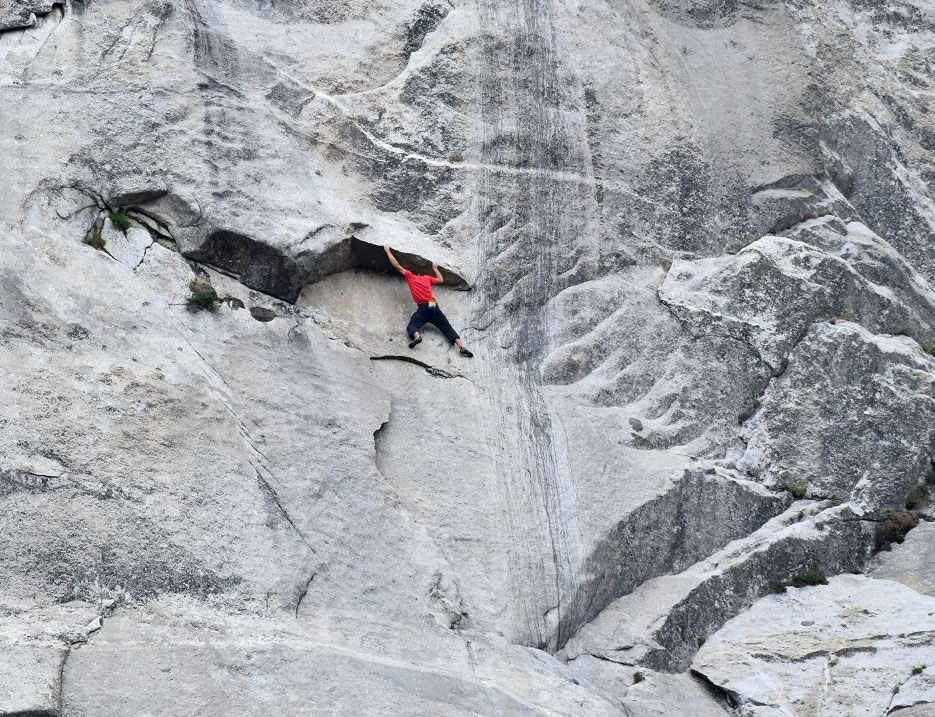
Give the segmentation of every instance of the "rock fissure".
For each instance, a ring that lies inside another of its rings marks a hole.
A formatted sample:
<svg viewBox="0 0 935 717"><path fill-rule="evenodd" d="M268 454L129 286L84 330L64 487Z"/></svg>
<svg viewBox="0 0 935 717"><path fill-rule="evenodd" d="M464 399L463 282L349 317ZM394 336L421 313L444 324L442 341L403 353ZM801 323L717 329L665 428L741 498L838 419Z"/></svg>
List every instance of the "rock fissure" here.
<svg viewBox="0 0 935 717"><path fill-rule="evenodd" d="M427 35L435 32L454 6L453 0L445 0L445 2L425 3L420 7L414 20L409 26L406 32L406 44L403 51L407 64L412 54L421 49Z"/></svg>
<svg viewBox="0 0 935 717"><path fill-rule="evenodd" d="M443 369L433 366L413 357L405 355L372 355L369 360L376 361L398 361L410 363L425 369L428 374L436 377L449 379L460 378L471 380L466 376L459 373L453 373Z"/></svg>
<svg viewBox="0 0 935 717"><path fill-rule="evenodd" d="M13 469L1 469L0 474L0 496L7 495L16 491L23 491L39 494L47 494L62 491L72 491L76 494L91 497L100 500L109 500L118 499L134 503L142 503L143 496L110 483L102 484L98 487L94 487L75 478L66 471L54 474L45 474Z"/></svg>
<svg viewBox="0 0 935 717"><path fill-rule="evenodd" d="M762 409L762 402L760 398L767 395L773 381L782 378L787 372L791 356L810 330L814 323L806 327L791 343L788 348L780 358L776 367L770 366L770 364L760 359L769 370L769 374L757 390L757 399L738 418L738 425L742 427ZM738 438L746 444L746 440L741 433ZM816 495L814 498L820 500L824 498Z"/></svg>
<svg viewBox="0 0 935 717"><path fill-rule="evenodd" d="M283 504L277 492L272 486L268 479L263 476L259 467L254 466L258 483L262 490L275 505L277 510L290 527L310 551L314 554L317 552L303 532L300 530Z"/></svg>
<svg viewBox="0 0 935 717"><path fill-rule="evenodd" d="M154 238L149 244L144 247L142 254L137 264L133 268L134 271L142 266L146 259L149 251L156 242Z"/></svg>
<svg viewBox="0 0 935 717"><path fill-rule="evenodd" d="M259 487L275 505L276 509L305 546L313 555L318 553L303 531L299 529L271 482L275 479L269 468L270 460L256 444L252 437L246 424L221 393L219 385L230 389L223 377L216 371L201 353L187 338L181 328L176 327L176 332L195 354L199 357L212 394L234 420L240 437L244 445L253 456L255 461L251 460Z"/></svg>
<svg viewBox="0 0 935 717"><path fill-rule="evenodd" d="M296 600L295 611L295 616L298 620L300 610L302 603L309 591L312 583L318 572L313 570L302 586Z"/></svg>
<svg viewBox="0 0 935 717"><path fill-rule="evenodd" d="M65 675L67 663L73 648L68 644L64 650L59 667L58 678L57 712L53 717L64 717L65 713Z"/></svg>
<svg viewBox="0 0 935 717"><path fill-rule="evenodd" d="M177 242L170 229L163 224L159 217L137 206L131 206L126 209L128 216L140 222L144 227L158 238L168 242L178 252Z"/></svg>
<svg viewBox="0 0 935 717"><path fill-rule="evenodd" d="M912 703L903 705L899 705L895 707L889 707L886 713L881 717L886 717L890 715L898 714L904 710L910 710L921 705L930 705L935 703L931 700L920 699Z"/></svg>
<svg viewBox="0 0 935 717"><path fill-rule="evenodd" d="M43 717L62 717L66 714L65 709L65 678L67 665L74 650L79 649L90 642L92 635L100 631L103 627L107 618L111 617L115 609L115 601L111 599L100 599L98 606L98 616L84 627L83 633L76 638L72 637L63 637L63 648L57 671L55 702L56 710L21 712L13 713L17 715Z"/></svg>

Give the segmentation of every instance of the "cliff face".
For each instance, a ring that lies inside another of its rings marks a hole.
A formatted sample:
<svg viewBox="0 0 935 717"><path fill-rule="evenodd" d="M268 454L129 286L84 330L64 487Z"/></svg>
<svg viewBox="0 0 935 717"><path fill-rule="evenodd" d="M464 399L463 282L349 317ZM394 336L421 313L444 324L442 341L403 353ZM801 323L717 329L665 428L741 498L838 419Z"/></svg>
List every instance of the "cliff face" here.
<svg viewBox="0 0 935 717"><path fill-rule="evenodd" d="M425 714L701 715L876 714L935 702L924 665L935 665L931 635L906 627L935 607L935 592L908 555L930 566L934 536L924 525L892 553L872 554L928 513L925 486L935 452L935 226L931 54L935 41L935 13L927 2L682 0L347 0L67 0L0 0L0 367L0 504L0 714ZM462 358L433 330L414 351L405 346L411 299L379 249L386 242L416 271L439 261L447 281L435 294L476 358ZM200 276L225 300L216 312L189 312L190 282ZM770 592L806 577L832 584Z"/></svg>

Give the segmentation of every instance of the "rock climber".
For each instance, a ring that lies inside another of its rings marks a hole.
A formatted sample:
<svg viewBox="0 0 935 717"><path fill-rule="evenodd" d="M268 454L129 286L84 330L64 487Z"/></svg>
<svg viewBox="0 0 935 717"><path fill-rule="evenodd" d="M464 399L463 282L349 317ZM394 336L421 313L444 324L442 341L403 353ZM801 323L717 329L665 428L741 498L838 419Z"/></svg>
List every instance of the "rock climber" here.
<svg viewBox="0 0 935 717"><path fill-rule="evenodd" d="M423 340L420 330L426 323L430 323L440 330L452 344L458 346L461 355L473 358L473 353L466 347L438 305L431 291L432 285L444 283L444 279L438 268L438 263L431 263L434 276L426 275L417 275L401 266L388 245L384 243L384 249L392 266L403 275L407 282L412 296L417 305L417 309L410 319L407 328L407 333L410 339L409 348L413 349Z"/></svg>

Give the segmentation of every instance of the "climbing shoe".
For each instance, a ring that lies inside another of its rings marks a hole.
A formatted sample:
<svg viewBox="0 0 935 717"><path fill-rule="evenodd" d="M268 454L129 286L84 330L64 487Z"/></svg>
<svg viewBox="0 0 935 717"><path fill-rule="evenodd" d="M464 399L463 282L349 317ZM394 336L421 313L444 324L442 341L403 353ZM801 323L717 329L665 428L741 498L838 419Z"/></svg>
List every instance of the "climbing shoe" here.
<svg viewBox="0 0 935 717"><path fill-rule="evenodd" d="M469 357L467 358L473 357L473 353L467 348L465 347L461 347L460 349L460 353L462 356Z"/></svg>
<svg viewBox="0 0 935 717"><path fill-rule="evenodd" d="M422 337L420 335L420 337L412 339L409 343L408 345L410 349L414 348L422 341Z"/></svg>

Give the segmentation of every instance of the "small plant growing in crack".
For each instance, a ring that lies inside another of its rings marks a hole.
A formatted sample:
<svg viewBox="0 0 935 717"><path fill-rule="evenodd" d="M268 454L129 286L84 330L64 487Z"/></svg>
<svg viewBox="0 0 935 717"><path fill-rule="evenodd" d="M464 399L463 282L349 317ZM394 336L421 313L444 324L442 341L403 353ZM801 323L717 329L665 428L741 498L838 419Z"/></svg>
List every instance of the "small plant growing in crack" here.
<svg viewBox="0 0 935 717"><path fill-rule="evenodd" d="M821 572L817 570L812 570L795 576L794 577L792 582L794 587L814 586L821 585L827 585L828 581L825 575Z"/></svg>
<svg viewBox="0 0 935 717"><path fill-rule="evenodd" d="M707 639L707 636L698 636L696 639L697 644L698 648L701 648L705 643Z"/></svg>
<svg viewBox="0 0 935 717"><path fill-rule="evenodd" d="M801 481L791 481L784 485L784 489L792 495L797 500L805 498L808 490L808 483Z"/></svg>
<svg viewBox="0 0 935 717"><path fill-rule="evenodd" d="M645 680L643 673L640 670L633 673L633 684L637 684Z"/></svg>
<svg viewBox="0 0 935 717"><path fill-rule="evenodd" d="M791 587L798 588L821 585L827 585L828 581L826 577L821 571L815 570L811 570L800 574L795 575L791 580L782 582L776 585L775 592L780 593L785 592L787 588Z"/></svg>
<svg viewBox="0 0 935 717"><path fill-rule="evenodd" d="M121 211L110 211L108 216L114 227L125 233L131 226L131 221L125 213Z"/></svg>
<svg viewBox="0 0 935 717"><path fill-rule="evenodd" d="M202 278L195 278L190 284L191 295L186 299L186 305L189 311L195 312L204 311L215 312L219 307L221 302L215 290L208 281Z"/></svg>
<svg viewBox="0 0 935 717"><path fill-rule="evenodd" d="M922 674L926 666L927 665L923 665L919 666L914 666L911 671L911 675L916 676Z"/></svg>

